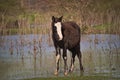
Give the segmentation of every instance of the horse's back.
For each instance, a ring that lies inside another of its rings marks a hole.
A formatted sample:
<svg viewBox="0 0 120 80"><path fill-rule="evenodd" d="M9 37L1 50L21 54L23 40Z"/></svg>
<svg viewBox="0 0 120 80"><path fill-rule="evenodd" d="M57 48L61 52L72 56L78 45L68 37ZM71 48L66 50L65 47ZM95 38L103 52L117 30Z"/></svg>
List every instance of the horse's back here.
<svg viewBox="0 0 120 80"><path fill-rule="evenodd" d="M81 33L80 32L80 28L75 22L69 21L71 22L64 22L63 25L63 29L64 29L69 32L71 33L69 34L74 34L72 33L77 34Z"/></svg>
<svg viewBox="0 0 120 80"><path fill-rule="evenodd" d="M65 22L64 21L63 26L69 28L73 28L77 30L81 28L74 22L72 21L68 21L70 22Z"/></svg>
<svg viewBox="0 0 120 80"><path fill-rule="evenodd" d="M64 31L63 32L65 41L67 41L69 45L69 47L73 47L77 45L78 45L78 44L80 41L80 27L74 22L65 22L64 21L63 26Z"/></svg>

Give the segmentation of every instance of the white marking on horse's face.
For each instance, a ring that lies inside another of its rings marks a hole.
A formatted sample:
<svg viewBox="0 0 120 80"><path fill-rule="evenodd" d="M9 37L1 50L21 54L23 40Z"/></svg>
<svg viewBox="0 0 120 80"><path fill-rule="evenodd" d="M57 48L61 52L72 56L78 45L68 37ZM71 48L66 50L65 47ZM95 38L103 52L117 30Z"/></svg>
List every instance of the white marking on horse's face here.
<svg viewBox="0 0 120 80"><path fill-rule="evenodd" d="M61 22L58 22L53 25L56 27L58 36L59 36L59 40L62 40L63 38L62 31L62 27Z"/></svg>

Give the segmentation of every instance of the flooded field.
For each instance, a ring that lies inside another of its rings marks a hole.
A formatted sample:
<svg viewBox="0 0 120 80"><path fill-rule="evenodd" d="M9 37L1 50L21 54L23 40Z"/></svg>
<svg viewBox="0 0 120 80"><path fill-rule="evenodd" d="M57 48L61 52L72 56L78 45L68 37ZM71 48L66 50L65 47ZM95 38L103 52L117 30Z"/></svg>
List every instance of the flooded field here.
<svg viewBox="0 0 120 80"><path fill-rule="evenodd" d="M50 35L36 35L30 34L32 35L22 35L4 36L0 36L0 76L1 80L7 80L31 78L38 77L49 77L54 76L55 64L55 51ZM84 75L99 75L116 77L120 77L120 37L119 35L101 34L91 34L89 35L82 35L81 40L82 61L83 62L84 70ZM79 69L79 63L77 58L76 56L75 68L73 73L74 75L78 75L80 74ZM60 75L58 76L63 76L63 59L61 59L60 64ZM70 65L71 54L68 51L68 57L69 57L68 61L68 65Z"/></svg>

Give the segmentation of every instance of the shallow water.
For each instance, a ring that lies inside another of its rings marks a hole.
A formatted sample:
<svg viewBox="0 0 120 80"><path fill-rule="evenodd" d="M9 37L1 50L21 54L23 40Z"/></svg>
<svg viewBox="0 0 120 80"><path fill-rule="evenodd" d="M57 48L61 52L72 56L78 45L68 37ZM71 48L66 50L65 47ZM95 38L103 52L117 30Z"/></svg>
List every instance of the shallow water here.
<svg viewBox="0 0 120 80"><path fill-rule="evenodd" d="M32 35L23 35L5 36L1 36L0 39L0 74L1 80L7 79L8 80L29 78L38 77L49 77L54 76L55 64L55 50L50 36L48 35L34 35L30 34ZM102 75L107 76L120 77L120 63L119 65L120 59L120 37L119 35L101 34L93 34L89 35L82 35L81 40L81 44L82 60L84 68L84 75ZM71 74L78 75L79 75L79 63L77 58L76 56L75 68L73 73ZM60 72L59 76L63 76L63 61L61 58L60 67ZM70 65L70 59L71 55L69 51L68 52L68 65Z"/></svg>

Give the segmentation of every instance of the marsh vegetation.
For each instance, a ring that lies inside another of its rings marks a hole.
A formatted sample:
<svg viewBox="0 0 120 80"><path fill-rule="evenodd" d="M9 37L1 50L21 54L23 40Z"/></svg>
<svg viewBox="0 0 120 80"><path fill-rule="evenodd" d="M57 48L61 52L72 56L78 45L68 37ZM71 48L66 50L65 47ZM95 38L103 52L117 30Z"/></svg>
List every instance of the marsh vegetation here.
<svg viewBox="0 0 120 80"><path fill-rule="evenodd" d="M1 67L0 69L2 74L0 76L2 80L2 78L9 79L21 79L26 78L45 77L49 77L54 76L53 71L54 73L55 66L52 65L55 65L55 50L50 36L45 34L40 35L34 34L35 35L30 34L32 35L23 35L5 36L1 36L0 39L1 39L0 50L1 55L0 56L0 63ZM120 59L120 36L118 35L98 34L92 34L90 35L82 35L81 46L82 53L83 57L83 63L85 70L84 75L98 75L103 76L120 77L120 67L119 63ZM74 69L73 75L78 75L79 77L79 63L77 58L76 57L75 67L75 71ZM60 65L61 67L59 76L63 76L63 60L61 59ZM71 55L69 51L68 56L68 64L70 63ZM9 68L8 66L9 64ZM3 75L4 73L4 77Z"/></svg>

